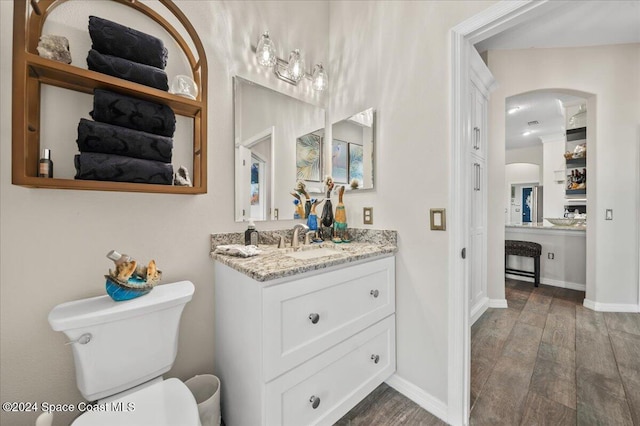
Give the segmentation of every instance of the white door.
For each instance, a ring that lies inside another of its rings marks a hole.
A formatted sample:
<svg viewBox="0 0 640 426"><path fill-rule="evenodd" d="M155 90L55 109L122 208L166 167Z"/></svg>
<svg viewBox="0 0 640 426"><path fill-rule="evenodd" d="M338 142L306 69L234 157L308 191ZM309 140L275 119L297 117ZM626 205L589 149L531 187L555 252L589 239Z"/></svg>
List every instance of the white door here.
<svg viewBox="0 0 640 426"><path fill-rule="evenodd" d="M239 144L236 148L236 188L236 206L238 206L237 210L239 217L235 218L241 221L249 218L251 206L251 172L252 156L251 149Z"/></svg>

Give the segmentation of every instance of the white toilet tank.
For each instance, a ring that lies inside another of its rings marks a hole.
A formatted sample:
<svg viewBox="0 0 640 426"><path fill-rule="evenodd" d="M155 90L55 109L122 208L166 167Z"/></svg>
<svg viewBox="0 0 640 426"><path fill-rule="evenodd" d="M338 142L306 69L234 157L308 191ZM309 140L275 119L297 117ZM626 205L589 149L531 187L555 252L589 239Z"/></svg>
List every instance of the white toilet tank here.
<svg viewBox="0 0 640 426"><path fill-rule="evenodd" d="M193 298L194 286L189 280L157 286L147 295L127 301L115 302L107 295L69 302L58 305L50 313L48 319L53 330L64 332L71 341L75 361L77 385L83 396L90 401L105 398L160 376L172 367L177 353L179 322L184 306Z"/></svg>

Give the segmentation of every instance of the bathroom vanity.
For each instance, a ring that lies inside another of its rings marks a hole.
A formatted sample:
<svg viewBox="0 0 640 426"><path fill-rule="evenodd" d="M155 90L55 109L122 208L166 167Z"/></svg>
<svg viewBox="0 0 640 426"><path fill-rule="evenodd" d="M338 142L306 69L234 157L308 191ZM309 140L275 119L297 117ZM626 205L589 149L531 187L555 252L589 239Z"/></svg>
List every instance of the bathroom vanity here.
<svg viewBox="0 0 640 426"><path fill-rule="evenodd" d="M333 424L395 371L395 244L378 244L356 243L336 245L324 242L323 247L306 246L295 252L291 249L278 249L274 246L260 246L263 252L256 257L245 259L212 253L215 260L215 372L222 380L222 415L227 425L290 425Z"/></svg>

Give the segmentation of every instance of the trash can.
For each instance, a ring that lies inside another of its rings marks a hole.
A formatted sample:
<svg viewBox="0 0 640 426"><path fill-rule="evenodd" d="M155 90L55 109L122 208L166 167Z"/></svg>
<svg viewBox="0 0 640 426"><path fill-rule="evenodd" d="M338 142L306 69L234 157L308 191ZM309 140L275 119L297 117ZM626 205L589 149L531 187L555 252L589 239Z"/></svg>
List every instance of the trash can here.
<svg viewBox="0 0 640 426"><path fill-rule="evenodd" d="M202 375L197 375L192 378L187 380L185 384L195 397L198 407L199 415L202 426L220 426L221 422L220 403L220 381L215 375L207 374Z"/></svg>

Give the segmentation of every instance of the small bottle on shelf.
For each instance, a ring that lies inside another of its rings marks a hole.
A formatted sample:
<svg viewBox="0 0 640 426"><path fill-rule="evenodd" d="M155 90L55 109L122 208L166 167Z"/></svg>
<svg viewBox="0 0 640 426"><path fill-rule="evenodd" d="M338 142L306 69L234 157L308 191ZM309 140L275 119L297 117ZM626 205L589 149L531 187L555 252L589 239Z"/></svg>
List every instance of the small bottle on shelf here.
<svg viewBox="0 0 640 426"><path fill-rule="evenodd" d="M43 154L41 159L39 160L38 177L53 178L53 163L51 159L50 149L43 149Z"/></svg>

